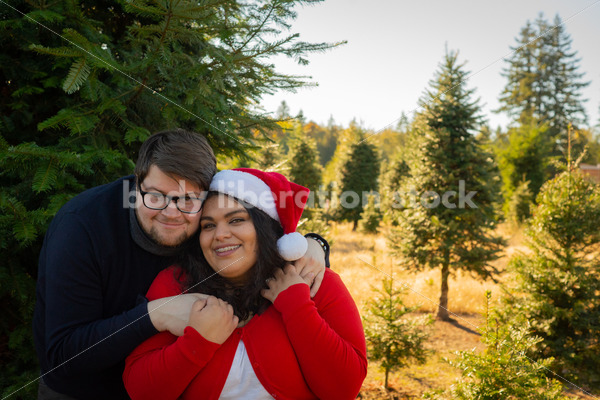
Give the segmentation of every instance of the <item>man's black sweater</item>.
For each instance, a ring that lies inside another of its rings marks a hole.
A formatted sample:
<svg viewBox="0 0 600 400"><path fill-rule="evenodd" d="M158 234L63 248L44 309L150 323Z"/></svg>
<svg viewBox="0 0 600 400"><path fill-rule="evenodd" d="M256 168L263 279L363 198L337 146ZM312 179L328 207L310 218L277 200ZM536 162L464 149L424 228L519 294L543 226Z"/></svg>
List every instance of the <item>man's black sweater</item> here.
<svg viewBox="0 0 600 400"><path fill-rule="evenodd" d="M143 296L158 273L173 262L173 255L168 255L145 237L129 204L135 201L133 175L108 184L87 190L71 200L56 214L46 234L39 260L39 272L36 291L37 299L33 323L35 345L45 383L53 390L81 399L115 399L128 398L122 382L124 359L137 345L157 332L147 314L147 302Z"/></svg>

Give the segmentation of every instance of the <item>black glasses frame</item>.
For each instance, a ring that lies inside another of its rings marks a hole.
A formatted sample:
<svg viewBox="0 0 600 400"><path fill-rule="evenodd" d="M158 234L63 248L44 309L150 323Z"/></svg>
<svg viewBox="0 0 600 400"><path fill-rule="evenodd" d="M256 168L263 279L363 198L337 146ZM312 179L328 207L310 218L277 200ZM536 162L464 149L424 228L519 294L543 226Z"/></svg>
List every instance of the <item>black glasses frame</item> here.
<svg viewBox="0 0 600 400"><path fill-rule="evenodd" d="M158 192L148 192L141 189L141 183L138 183L138 189L142 197L142 202L146 208L153 210L163 210L167 208L173 200L177 209L181 212L187 214L195 214L199 213L202 209L204 198L197 198L197 200L200 200L200 208L196 211L187 211L183 210L179 207L178 200L186 197L186 195L182 196L171 196ZM167 199L166 204L162 207L152 207L147 205L145 199L145 194L159 195Z"/></svg>

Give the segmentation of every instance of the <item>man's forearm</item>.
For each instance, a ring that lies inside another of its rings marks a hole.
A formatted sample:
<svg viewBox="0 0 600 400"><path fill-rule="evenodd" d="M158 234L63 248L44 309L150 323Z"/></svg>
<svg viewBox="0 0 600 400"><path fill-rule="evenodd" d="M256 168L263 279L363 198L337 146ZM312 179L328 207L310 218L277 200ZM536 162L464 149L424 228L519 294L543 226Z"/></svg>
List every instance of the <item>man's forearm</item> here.
<svg viewBox="0 0 600 400"><path fill-rule="evenodd" d="M130 310L119 315L107 319L96 321L67 330L56 327L49 334L47 344L47 351L49 355L50 368L64 368L70 373L77 374L102 370L121 362L135 347L148 338L158 332L153 326L147 313L147 305L143 303ZM52 321L47 321L49 327Z"/></svg>

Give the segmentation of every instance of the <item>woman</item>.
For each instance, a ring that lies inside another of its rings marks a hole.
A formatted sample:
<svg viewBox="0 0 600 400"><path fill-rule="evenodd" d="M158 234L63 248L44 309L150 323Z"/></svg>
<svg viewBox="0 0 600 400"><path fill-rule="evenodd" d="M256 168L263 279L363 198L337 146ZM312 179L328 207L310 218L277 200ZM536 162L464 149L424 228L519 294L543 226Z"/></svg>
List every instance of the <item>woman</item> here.
<svg viewBox="0 0 600 400"><path fill-rule="evenodd" d="M220 171L215 175L202 211L199 239L200 247L189 251L178 266L174 266L160 273L147 293L149 300L178 294L187 289L211 295L205 300L199 300L194 306L183 336L177 337L167 332L160 333L140 345L127 359L123 377L128 392L133 399L219 399L355 399L366 375L367 363L364 335L359 314L351 297L338 275L328 269L318 293L311 300L308 284L286 260L298 259L306 249L305 239L295 232L309 190L288 181L280 174L248 169Z"/></svg>

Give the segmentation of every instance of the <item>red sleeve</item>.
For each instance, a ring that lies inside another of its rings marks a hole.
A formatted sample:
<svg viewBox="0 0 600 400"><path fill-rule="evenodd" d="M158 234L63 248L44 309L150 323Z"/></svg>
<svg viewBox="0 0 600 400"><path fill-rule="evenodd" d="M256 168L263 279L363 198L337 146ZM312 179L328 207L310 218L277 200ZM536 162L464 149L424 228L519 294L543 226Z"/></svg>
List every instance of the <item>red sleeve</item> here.
<svg viewBox="0 0 600 400"><path fill-rule="evenodd" d="M319 399L355 399L367 374L366 344L361 319L353 299L337 274L328 269L322 284L313 302L310 297L309 287L304 284L297 284L280 293L274 303L275 308L281 313L287 332L308 385Z"/></svg>
<svg viewBox="0 0 600 400"><path fill-rule="evenodd" d="M212 358L219 345L206 340L194 329L189 326L185 328L183 336L177 337L168 332L162 332L150 338L137 347L127 358L123 378L126 389L132 399L155 399L159 400L176 399L181 395L195 377ZM154 299L174 295L180 293L180 286L174 284L175 280L172 267L161 272L154 281L148 293L149 298Z"/></svg>

